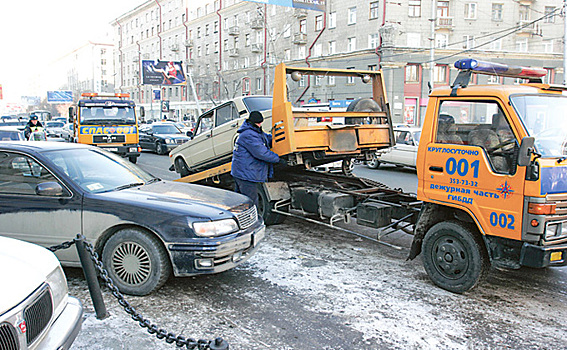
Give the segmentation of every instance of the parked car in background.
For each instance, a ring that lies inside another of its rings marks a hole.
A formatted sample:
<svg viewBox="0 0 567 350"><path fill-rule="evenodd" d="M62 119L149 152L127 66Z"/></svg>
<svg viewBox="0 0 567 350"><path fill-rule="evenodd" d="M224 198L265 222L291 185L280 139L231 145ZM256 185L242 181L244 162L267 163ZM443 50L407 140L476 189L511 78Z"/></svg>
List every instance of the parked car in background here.
<svg viewBox="0 0 567 350"><path fill-rule="evenodd" d="M24 141L25 139L24 131L22 131L20 127L14 126L0 126L0 141Z"/></svg>
<svg viewBox="0 0 567 350"><path fill-rule="evenodd" d="M65 122L59 121L55 121L46 121L44 127L48 140L53 141L67 141L71 136L68 130L65 129Z"/></svg>
<svg viewBox="0 0 567 350"><path fill-rule="evenodd" d="M62 117L55 117L51 119L53 120L52 121L62 122L62 123L66 124L68 122L68 118Z"/></svg>
<svg viewBox="0 0 567 350"><path fill-rule="evenodd" d="M21 349L69 349L80 331L82 323L83 307L79 300L68 295L67 281L57 257L51 252L44 248L37 245L5 237L0 237L0 349L12 350ZM36 228L40 234L41 226Z"/></svg>
<svg viewBox="0 0 567 350"><path fill-rule="evenodd" d="M171 151L170 156L172 163L170 170L174 170L182 176L187 176L192 172L207 169L230 161L237 136L237 131L251 111L261 111L264 116L263 130L269 133L271 129L271 119L272 97L268 96L257 95L238 97L203 113L197 120L194 135L191 140Z"/></svg>
<svg viewBox="0 0 567 350"><path fill-rule="evenodd" d="M375 158L367 162L367 166L374 169L378 168L383 163L392 164L400 166L416 167L416 163L418 146L421 133L421 128L405 126L398 126L394 128L395 145L387 150L378 152Z"/></svg>
<svg viewBox="0 0 567 350"><path fill-rule="evenodd" d="M253 203L248 197L229 191L192 184L164 181L149 174L125 159L97 147L73 143L45 142L0 142L0 234L50 247L72 239L80 232L93 244L114 282L123 293L145 295L162 286L171 275L186 276L222 272L240 264L254 254L265 233L265 227ZM76 249L63 249L55 253L63 265L80 267Z"/></svg>
<svg viewBox="0 0 567 350"><path fill-rule="evenodd" d="M167 154L172 149L190 140L190 138L177 127L175 123L171 122L158 122L140 126L139 133L139 143L141 148L154 151L160 155Z"/></svg>

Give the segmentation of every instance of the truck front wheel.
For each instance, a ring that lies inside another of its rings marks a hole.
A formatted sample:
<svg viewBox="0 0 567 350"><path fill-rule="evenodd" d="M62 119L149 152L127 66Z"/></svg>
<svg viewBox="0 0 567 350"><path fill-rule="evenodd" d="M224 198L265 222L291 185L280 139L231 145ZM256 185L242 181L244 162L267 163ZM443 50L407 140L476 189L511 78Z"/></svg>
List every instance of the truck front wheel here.
<svg viewBox="0 0 567 350"><path fill-rule="evenodd" d="M258 215L262 217L266 225L271 225L280 224L284 222L287 216L272 212L276 201L269 201L267 195L263 186L259 185L258 190ZM286 211L285 208L280 209Z"/></svg>
<svg viewBox="0 0 567 350"><path fill-rule="evenodd" d="M467 226L456 222L449 221L437 223L429 229L424 238L423 245L423 260L425 269L432 281L438 286L449 291L457 293L463 293L473 288L486 277L490 266L489 258L481 237Z"/></svg>

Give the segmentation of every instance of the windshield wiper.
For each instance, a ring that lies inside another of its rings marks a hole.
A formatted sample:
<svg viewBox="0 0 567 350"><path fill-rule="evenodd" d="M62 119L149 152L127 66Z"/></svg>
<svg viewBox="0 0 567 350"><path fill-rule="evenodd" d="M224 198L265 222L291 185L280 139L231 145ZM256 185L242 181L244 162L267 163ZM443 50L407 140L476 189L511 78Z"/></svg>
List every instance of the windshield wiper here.
<svg viewBox="0 0 567 350"><path fill-rule="evenodd" d="M161 181L161 179L156 177L155 177L150 180L146 182L146 184L150 184L152 183Z"/></svg>
<svg viewBox="0 0 567 350"><path fill-rule="evenodd" d="M118 191L130 188L144 185L144 183L140 182L136 182L134 183L127 184L125 185L119 186L113 189L112 191Z"/></svg>

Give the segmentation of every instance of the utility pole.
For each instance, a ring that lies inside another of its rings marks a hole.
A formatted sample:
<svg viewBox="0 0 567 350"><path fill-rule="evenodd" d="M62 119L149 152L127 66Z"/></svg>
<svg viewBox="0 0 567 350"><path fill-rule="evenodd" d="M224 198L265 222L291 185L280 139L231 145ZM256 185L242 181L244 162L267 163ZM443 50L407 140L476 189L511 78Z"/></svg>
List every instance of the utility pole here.
<svg viewBox="0 0 567 350"><path fill-rule="evenodd" d="M563 37L564 47L563 68L563 85L567 85L567 0L563 0L563 8L564 30L564 39Z"/></svg>
<svg viewBox="0 0 567 350"><path fill-rule="evenodd" d="M431 23L431 27L430 48L430 83L432 88L434 84L434 77L435 61L434 63L435 57L435 30L436 22L437 4L437 0L432 0L431 19L430 18Z"/></svg>

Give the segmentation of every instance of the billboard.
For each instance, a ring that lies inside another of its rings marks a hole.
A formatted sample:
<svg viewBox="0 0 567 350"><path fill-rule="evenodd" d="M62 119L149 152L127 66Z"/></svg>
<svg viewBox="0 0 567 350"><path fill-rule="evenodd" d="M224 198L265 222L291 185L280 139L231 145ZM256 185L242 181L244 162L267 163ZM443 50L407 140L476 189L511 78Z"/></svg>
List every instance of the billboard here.
<svg viewBox="0 0 567 350"><path fill-rule="evenodd" d="M142 84L147 85L184 85L186 81L181 62L177 61L164 61L142 60Z"/></svg>
<svg viewBox="0 0 567 350"><path fill-rule="evenodd" d="M25 105L32 106L36 106L40 104L41 100L42 99L38 96L21 96L21 103Z"/></svg>
<svg viewBox="0 0 567 350"><path fill-rule="evenodd" d="M325 11L326 0L245 0L248 1L266 4L283 6L290 7L306 9L308 10Z"/></svg>
<svg viewBox="0 0 567 350"><path fill-rule="evenodd" d="M47 91L47 102L50 103L72 103L73 101L73 95L72 91L67 91L61 90L63 91Z"/></svg>

